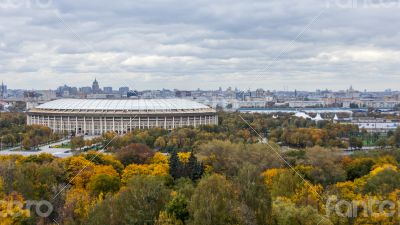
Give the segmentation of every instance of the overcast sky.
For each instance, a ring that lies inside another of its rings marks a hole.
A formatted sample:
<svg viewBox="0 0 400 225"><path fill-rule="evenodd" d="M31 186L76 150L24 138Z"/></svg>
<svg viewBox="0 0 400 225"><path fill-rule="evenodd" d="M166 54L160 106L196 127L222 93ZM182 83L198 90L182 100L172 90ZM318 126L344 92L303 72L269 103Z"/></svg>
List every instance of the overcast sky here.
<svg viewBox="0 0 400 225"><path fill-rule="evenodd" d="M300 90L331 89L346 89L351 85L360 90L400 89L400 2L393 0L263 0L258 1L214 0L166 1L130 0L0 0L0 77L10 88L47 89L66 84L74 86L89 86L96 76L101 86L129 86L138 90L168 88L191 89L199 88L206 89L231 86L243 89L260 87L268 90L296 89Z"/></svg>

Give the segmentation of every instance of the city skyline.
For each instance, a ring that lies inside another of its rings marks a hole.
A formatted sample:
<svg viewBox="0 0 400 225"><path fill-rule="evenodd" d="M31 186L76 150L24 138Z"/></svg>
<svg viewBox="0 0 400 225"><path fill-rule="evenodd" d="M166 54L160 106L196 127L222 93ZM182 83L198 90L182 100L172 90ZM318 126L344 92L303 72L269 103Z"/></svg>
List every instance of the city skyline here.
<svg viewBox="0 0 400 225"><path fill-rule="evenodd" d="M119 0L117 4L107 1L81 3L61 0L27 4L12 4L5 2L0 4L2 26L0 26L0 78L11 87L27 89L45 89L66 84L74 86L91 82L94 76L113 87L126 86L137 89L215 89L221 86L225 87L279 89L287 86L291 89L313 90L317 87L339 90L353 84L354 88L372 90L397 89L400 79L398 57L400 53L397 30L399 23L398 4L389 5L378 1L365 1L361 4L348 4L344 1L323 1L309 0L300 4L287 0L274 2L256 1L251 4L239 1L219 1L183 2L174 1L165 3L134 2Z"/></svg>
<svg viewBox="0 0 400 225"><path fill-rule="evenodd" d="M184 88L180 89L175 87L171 88L164 87L152 89L148 89L144 88L142 89L129 86L125 86L121 85L112 86L108 84L104 84L96 77L89 83L79 84L76 86L69 83L65 83L57 86L44 88L43 89L37 88L25 88L11 87L3 81L2 85L11 90L33 90L31 91L40 90L56 90L62 87L73 87L79 89L91 88L93 91L93 82L97 83L100 92L105 93L112 91L118 91L120 88L139 91L154 90L182 90L193 91L198 90L207 91L224 90L224 91L229 89L241 91L254 91L260 89L267 91L278 91L296 92L294 91L302 92L306 92L327 91L338 92L342 91L346 91L350 88L360 92L385 92L387 91L396 92L400 91L399 89L386 88L382 89L370 90L361 87L357 87L352 84L349 85L340 89L334 89L322 87L314 87L314 89L306 90L308 89L300 89L297 87L284 86L280 89L268 89L264 87L260 87L254 86L247 89L243 89L236 86L228 86L218 85L214 88L209 87L203 88L198 87L192 88Z"/></svg>

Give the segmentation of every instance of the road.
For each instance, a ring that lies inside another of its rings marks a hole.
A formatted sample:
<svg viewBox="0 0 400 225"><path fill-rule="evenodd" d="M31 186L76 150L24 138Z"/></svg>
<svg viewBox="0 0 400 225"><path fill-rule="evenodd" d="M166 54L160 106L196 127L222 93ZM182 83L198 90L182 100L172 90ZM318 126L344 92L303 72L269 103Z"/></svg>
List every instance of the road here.
<svg viewBox="0 0 400 225"><path fill-rule="evenodd" d="M50 148L50 146L60 145L69 141L68 139L66 140L64 140L40 147L39 150L40 151L24 151L10 150L6 150L0 151L0 155L16 155L14 154L26 156L33 155L35 155L43 153L48 153L53 155L57 157L63 158L67 157L72 156L72 153L71 153L69 148ZM15 149L19 149L19 147L15 147L17 148L12 148ZM66 154L66 151L70 151L68 152Z"/></svg>

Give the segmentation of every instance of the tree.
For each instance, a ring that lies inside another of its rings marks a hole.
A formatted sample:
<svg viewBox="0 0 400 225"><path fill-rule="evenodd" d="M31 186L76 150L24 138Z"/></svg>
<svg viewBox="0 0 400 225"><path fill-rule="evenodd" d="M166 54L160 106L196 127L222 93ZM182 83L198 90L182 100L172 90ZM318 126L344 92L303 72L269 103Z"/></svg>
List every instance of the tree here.
<svg viewBox="0 0 400 225"><path fill-rule="evenodd" d="M327 149L320 147L314 147L306 150L306 164L311 165L312 169L307 175L313 183L319 183L323 185L333 184L339 181L344 181L346 177L346 174L343 168L341 160L341 156L338 151Z"/></svg>
<svg viewBox="0 0 400 225"><path fill-rule="evenodd" d="M160 176L164 177L168 175L168 164L164 164L159 163L161 164L131 164L125 168L122 174L122 181L123 183L127 183L129 179L130 179L135 176L140 175L147 175Z"/></svg>
<svg viewBox="0 0 400 225"><path fill-rule="evenodd" d="M322 215L318 214L317 210L309 206L303 207L296 207L296 205L289 200L285 198L278 198L273 202L273 207L272 220L274 225L288 225L286 224L295 225L306 225L310 224L329 225L333 225L333 223L327 218Z"/></svg>
<svg viewBox="0 0 400 225"><path fill-rule="evenodd" d="M265 184L259 170L253 165L247 164L240 170L237 179L236 177L236 182L240 188L239 197L242 204L241 210L242 214L242 220L247 220L246 224L250 224L267 225L271 219L272 207L272 201L270 193Z"/></svg>
<svg viewBox="0 0 400 225"><path fill-rule="evenodd" d="M155 223L155 225L184 225L184 223L180 220L178 219L174 216L164 211L162 211L159 216Z"/></svg>
<svg viewBox="0 0 400 225"><path fill-rule="evenodd" d="M384 149L388 144L388 139L384 137L379 138L376 142L376 145L380 147L382 149Z"/></svg>
<svg viewBox="0 0 400 225"><path fill-rule="evenodd" d="M94 195L98 196L99 194L116 193L120 188L120 181L119 177L108 175L110 174L99 174L94 176L88 184L88 187Z"/></svg>
<svg viewBox="0 0 400 225"><path fill-rule="evenodd" d="M85 224L85 221L88 217L89 213L93 208L98 201L97 196L91 195L89 191L80 187L74 187L68 190L67 189L65 200L63 212L63 220L64 224Z"/></svg>
<svg viewBox="0 0 400 225"><path fill-rule="evenodd" d="M170 157L169 162L170 175L175 179L180 178L182 175L182 164L179 159L178 155L176 151L173 151Z"/></svg>
<svg viewBox="0 0 400 225"><path fill-rule="evenodd" d="M347 178L349 180L353 180L357 178L359 178L366 175L370 172L372 168L375 163L373 159L369 158L359 158L355 159L346 165L345 170L346 168Z"/></svg>
<svg viewBox="0 0 400 225"><path fill-rule="evenodd" d="M143 164L145 163L155 155L154 151L150 149L147 145L141 144L136 144L138 143L134 144L130 144L116 152L116 158L121 161L122 164L126 166L133 163L138 164Z"/></svg>
<svg viewBox="0 0 400 225"><path fill-rule="evenodd" d="M166 208L166 212L170 215L171 215L175 217L183 222L189 219L189 212L187 208L188 204L188 200L184 195L178 194L167 204Z"/></svg>
<svg viewBox="0 0 400 225"><path fill-rule="evenodd" d="M349 144L350 148L355 149L361 149L363 147L363 143L361 139L356 137L351 137L349 140Z"/></svg>
<svg viewBox="0 0 400 225"><path fill-rule="evenodd" d="M16 139L13 135L9 134L6 135L1 137L1 140L2 144L6 145L7 146L14 146L12 145L16 144ZM1 147L3 147L2 145Z"/></svg>
<svg viewBox="0 0 400 225"><path fill-rule="evenodd" d="M4 182L2 177L0 177L0 199L2 199L3 198L5 193L4 192L5 188L4 187Z"/></svg>
<svg viewBox="0 0 400 225"><path fill-rule="evenodd" d="M376 174L375 175L372 171L373 176L367 179L365 184L363 188L364 193L369 193L373 194L386 195L392 192L397 188L400 186L400 174L399 172L392 169L386 168Z"/></svg>
<svg viewBox="0 0 400 225"><path fill-rule="evenodd" d="M82 156L87 160L97 165L107 165L111 166L119 173L121 173L124 168L124 167L120 161L116 159L114 155L108 154L104 154L91 150L80 156Z"/></svg>
<svg viewBox="0 0 400 225"><path fill-rule="evenodd" d="M208 177L203 178L199 183L193 195L189 204L189 210L191 217L190 223L196 225L213 225L240 224L239 218L239 206L238 197L233 186L224 176L215 174Z"/></svg>
<svg viewBox="0 0 400 225"><path fill-rule="evenodd" d="M83 137L84 136L74 136L76 137L72 137L70 141L71 145L71 149L76 150L78 147L80 151L81 149L81 148L85 146L85 141Z"/></svg>
<svg viewBox="0 0 400 225"><path fill-rule="evenodd" d="M398 127L393 133L393 135L391 135L388 141L390 145L392 145L394 147L400 147L400 127ZM389 134L388 135L389 137Z"/></svg>
<svg viewBox="0 0 400 225"><path fill-rule="evenodd" d="M90 213L87 222L84 224L93 225L102 225L106 220L108 225L152 224L155 224L153 223L168 201L170 197L168 189L164 185L163 179L157 177L145 176L136 176L131 179L126 188L111 198L107 198L97 205Z"/></svg>
<svg viewBox="0 0 400 225"><path fill-rule="evenodd" d="M157 138L154 143L154 147L161 149L165 148L166 146L166 142L164 137L161 136Z"/></svg>
<svg viewBox="0 0 400 225"><path fill-rule="evenodd" d="M51 163L46 163L41 165L32 162L22 163L18 166L16 172L14 180L14 186L15 190L22 194L26 198L32 200L51 199L58 191L57 186L61 183L65 183L65 174L63 169L63 165L58 161L55 161Z"/></svg>
<svg viewBox="0 0 400 225"><path fill-rule="evenodd" d="M24 206L25 202L23 197L19 194L14 192L7 196L3 199L0 202L0 225L22 224L23 224L24 220L28 219L29 217L29 210L24 209Z"/></svg>
<svg viewBox="0 0 400 225"><path fill-rule="evenodd" d="M195 181L201 178L201 177L204 172L204 170L202 164L198 162L193 152L191 152L188 161L188 163L184 165L185 169L186 170L189 177L192 181Z"/></svg>
<svg viewBox="0 0 400 225"><path fill-rule="evenodd" d="M228 141L215 141L217 140L202 144L197 149L196 155L200 162L202 162L205 167L212 168L213 173L214 172L223 174L229 177L236 176L241 168L247 163L255 165L258 169L263 170L268 169L266 168L280 167L280 162L276 158L274 151L281 151L278 149L271 150L265 144L253 144L249 145L232 143Z"/></svg>
<svg viewBox="0 0 400 225"><path fill-rule="evenodd" d="M39 145L47 142L51 140L58 139L57 135L54 134L49 127L47 127L39 125L29 125L31 126L27 126L27 130L25 134L23 136L22 144L25 149L37 148Z"/></svg>

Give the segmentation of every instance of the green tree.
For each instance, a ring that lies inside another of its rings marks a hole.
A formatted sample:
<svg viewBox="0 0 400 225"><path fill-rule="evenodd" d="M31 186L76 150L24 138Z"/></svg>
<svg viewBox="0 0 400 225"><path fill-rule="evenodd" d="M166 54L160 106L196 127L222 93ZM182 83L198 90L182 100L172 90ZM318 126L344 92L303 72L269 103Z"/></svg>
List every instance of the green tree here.
<svg viewBox="0 0 400 225"><path fill-rule="evenodd" d="M215 174L201 179L193 195L189 204L189 210L191 217L190 223L196 225L219 225L240 224L239 218L239 206L238 197L232 184L221 175Z"/></svg>
<svg viewBox="0 0 400 225"><path fill-rule="evenodd" d="M361 177L368 174L371 170L373 166L375 163L373 159L369 158L359 158L355 159L347 165L346 164L345 170L346 168L347 178L349 180L353 180Z"/></svg>
<svg viewBox="0 0 400 225"><path fill-rule="evenodd" d="M389 169L384 169L384 170L373 176L368 179L367 180L363 188L363 192L366 193L384 195L388 194L392 192L397 188L400 186L400 173L396 171Z"/></svg>
<svg viewBox="0 0 400 225"><path fill-rule="evenodd" d="M166 212L171 215L172 215L183 222L187 220L189 217L189 212L187 207L188 205L188 200L184 195L178 194L167 204L166 208Z"/></svg>
<svg viewBox="0 0 400 225"><path fill-rule="evenodd" d="M307 174L310 179L315 183L319 183L323 185L327 185L335 183L340 181L344 181L346 178L346 173L342 165L342 160L341 162L342 157L339 152L335 150L327 149L320 147L314 147L306 150L306 163L313 167L311 171Z"/></svg>
<svg viewBox="0 0 400 225"><path fill-rule="evenodd" d="M266 186L259 170L253 165L247 164L240 170L236 181L240 188L239 198L242 204L242 221L248 221L244 224L252 224L265 225L269 224L271 218L272 208L272 201L270 193Z"/></svg>
<svg viewBox="0 0 400 225"><path fill-rule="evenodd" d="M119 177L112 176L108 174L98 174L92 178L88 185L90 191L91 190L95 195L99 195L101 193L105 194L110 193L116 193L120 188L121 183Z"/></svg>
<svg viewBox="0 0 400 225"><path fill-rule="evenodd" d="M85 146L85 142L83 136L74 136L76 137L72 137L70 141L71 145L71 149L73 149L74 150L79 148L80 151L81 149L81 148Z"/></svg>
<svg viewBox="0 0 400 225"><path fill-rule="evenodd" d="M333 225L333 223L327 218L322 215L318 214L317 210L310 206L302 207L296 207L296 205L288 200L284 198L279 198L274 201L273 205L272 222L273 225L306 225L310 224L327 225Z"/></svg>
<svg viewBox="0 0 400 225"><path fill-rule="evenodd" d="M351 137L349 140L349 144L350 148L355 149L361 149L363 147L363 143L361 139L356 137Z"/></svg>
<svg viewBox="0 0 400 225"><path fill-rule="evenodd" d="M393 135L391 135L388 141L391 146L396 147L400 147L400 127L398 127L393 133Z"/></svg>
<svg viewBox="0 0 400 225"><path fill-rule="evenodd" d="M190 179L194 181L200 179L204 171L202 164L197 161L197 159L192 151L189 158L187 165L185 165L186 169Z"/></svg>
<svg viewBox="0 0 400 225"><path fill-rule="evenodd" d="M133 225L154 224L155 221L159 214L164 208L170 197L168 189L165 187L163 178L149 176L134 176L129 182L126 188L113 197L107 198L97 205L89 214L88 221L84 224L93 225L103 225L105 221L110 225Z"/></svg>
<svg viewBox="0 0 400 225"><path fill-rule="evenodd" d="M12 145L16 144L16 139L13 135L9 134L6 135L1 137L1 141L2 145L1 147L3 148L3 145L8 146L14 146Z"/></svg>
<svg viewBox="0 0 400 225"><path fill-rule="evenodd" d="M382 137L378 139L375 144L381 148L382 149L384 149L388 144L388 139L384 137Z"/></svg>
<svg viewBox="0 0 400 225"><path fill-rule="evenodd" d="M175 179L182 177L182 168L183 166L179 159L178 155L176 151L173 151L171 154L169 162L170 175Z"/></svg>
<svg viewBox="0 0 400 225"><path fill-rule="evenodd" d="M180 220L175 217L176 216L171 215L164 211L162 211L159 216L156 222L155 221L155 225L184 225L184 223Z"/></svg>

